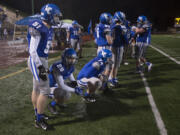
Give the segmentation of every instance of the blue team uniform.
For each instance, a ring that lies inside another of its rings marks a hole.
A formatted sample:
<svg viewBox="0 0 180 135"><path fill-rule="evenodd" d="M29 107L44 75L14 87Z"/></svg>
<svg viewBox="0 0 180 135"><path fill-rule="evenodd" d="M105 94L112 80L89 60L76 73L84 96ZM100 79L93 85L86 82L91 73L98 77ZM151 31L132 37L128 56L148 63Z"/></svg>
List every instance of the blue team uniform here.
<svg viewBox="0 0 180 135"><path fill-rule="evenodd" d="M125 21L124 24L126 28L126 37L128 41L127 44L128 44L131 38L131 34L130 27L128 21Z"/></svg>
<svg viewBox="0 0 180 135"><path fill-rule="evenodd" d="M48 53L52 42L53 34L53 29L51 28L48 29L42 22L41 20L36 20L31 23L29 25L30 29L31 27L33 28L39 32L41 37L37 50L37 53L39 57L48 57ZM30 44L31 36L29 32L28 33L27 37L28 41L29 46Z"/></svg>
<svg viewBox="0 0 180 135"><path fill-rule="evenodd" d="M95 30L95 34L94 35L96 43L98 46L105 46L109 45L106 39L106 34L110 34L111 30L110 31L110 26L105 24L100 23L96 26Z"/></svg>
<svg viewBox="0 0 180 135"><path fill-rule="evenodd" d="M148 33L147 42L146 42L148 45L151 44L151 32L152 26L151 28L151 23L149 23Z"/></svg>
<svg viewBox="0 0 180 135"><path fill-rule="evenodd" d="M70 38L73 39L78 39L79 41L79 36L78 32L80 28L78 27L70 27L69 32L70 30Z"/></svg>
<svg viewBox="0 0 180 135"><path fill-rule="evenodd" d="M145 32L138 34L136 40L137 44L139 42L143 43L147 43L147 39L149 35L149 31L147 30L151 27L147 24L142 24L144 25L139 25L138 28L142 28L145 29Z"/></svg>
<svg viewBox="0 0 180 135"><path fill-rule="evenodd" d="M122 25L117 25L115 24L111 26L112 35L114 39L113 42L112 47L120 47L124 46L127 42L126 35L121 26Z"/></svg>
<svg viewBox="0 0 180 135"><path fill-rule="evenodd" d="M64 80L65 80L73 73L75 69L74 66L71 66L68 70L63 63L61 62L63 61L59 61L57 62L52 65L51 64L49 77L50 87L54 87L58 84L57 83L53 74L52 72L55 68L59 73L61 75L62 75Z"/></svg>
<svg viewBox="0 0 180 135"><path fill-rule="evenodd" d="M98 75L102 73L104 70L106 66L106 65L102 59L97 57L96 57L93 59L84 66L79 73L77 77L77 80L79 80L83 78L85 78L98 77ZM98 62L100 66L99 70L93 67L93 63L95 62Z"/></svg>

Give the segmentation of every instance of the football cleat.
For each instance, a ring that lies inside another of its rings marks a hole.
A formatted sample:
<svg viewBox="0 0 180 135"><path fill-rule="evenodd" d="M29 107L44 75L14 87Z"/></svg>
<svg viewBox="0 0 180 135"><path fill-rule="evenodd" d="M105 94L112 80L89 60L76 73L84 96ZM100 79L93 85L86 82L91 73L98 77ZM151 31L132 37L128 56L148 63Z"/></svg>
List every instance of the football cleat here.
<svg viewBox="0 0 180 135"><path fill-rule="evenodd" d="M96 102L96 100L92 95L88 94L86 95L82 98L86 101L91 103Z"/></svg>
<svg viewBox="0 0 180 135"><path fill-rule="evenodd" d="M57 110L56 111L56 107L51 105L52 104L48 104L48 109L51 113L55 115L59 114Z"/></svg>
<svg viewBox="0 0 180 135"><path fill-rule="evenodd" d="M50 119L49 118L49 116L45 114L43 114L43 118L46 120ZM37 120L37 116L35 116L35 123Z"/></svg>
<svg viewBox="0 0 180 135"><path fill-rule="evenodd" d="M42 119L39 121L36 120L35 123L35 127L38 128L42 128L43 130L47 130L49 126L47 122L46 122L44 118L40 118Z"/></svg>
<svg viewBox="0 0 180 135"><path fill-rule="evenodd" d="M114 79L110 79L109 82L109 86L112 87L116 87L118 84L118 80L113 78Z"/></svg>

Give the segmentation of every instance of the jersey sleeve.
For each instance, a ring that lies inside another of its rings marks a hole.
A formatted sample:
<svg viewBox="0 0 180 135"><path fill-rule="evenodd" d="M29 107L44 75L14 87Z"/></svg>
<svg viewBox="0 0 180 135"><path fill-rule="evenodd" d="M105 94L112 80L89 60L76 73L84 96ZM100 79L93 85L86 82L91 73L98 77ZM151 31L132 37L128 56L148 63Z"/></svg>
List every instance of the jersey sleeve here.
<svg viewBox="0 0 180 135"><path fill-rule="evenodd" d="M28 32L29 30L29 33L31 36L29 44L30 44L29 47L29 52L31 57L35 63L38 68L41 64L42 66L42 63L37 53L37 49L41 38L40 32L33 27L29 27Z"/></svg>
<svg viewBox="0 0 180 135"><path fill-rule="evenodd" d="M75 92L75 89L71 87L69 87L69 86L65 84L63 77L60 73L59 69L55 66L53 69L53 74L58 85L58 87L65 91L71 92Z"/></svg>
<svg viewBox="0 0 180 135"><path fill-rule="evenodd" d="M105 25L104 28L104 33L107 35L111 35L111 30L109 25Z"/></svg>

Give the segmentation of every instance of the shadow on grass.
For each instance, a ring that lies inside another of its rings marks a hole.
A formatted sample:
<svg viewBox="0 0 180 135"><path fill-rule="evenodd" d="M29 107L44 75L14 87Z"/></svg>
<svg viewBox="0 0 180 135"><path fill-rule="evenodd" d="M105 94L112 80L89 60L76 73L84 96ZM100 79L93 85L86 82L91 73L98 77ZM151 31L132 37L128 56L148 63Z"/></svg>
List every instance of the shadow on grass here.
<svg viewBox="0 0 180 135"><path fill-rule="evenodd" d="M64 117L73 118L69 120L63 120L61 119L56 121L52 126L58 126L63 125L76 123L88 121L97 121L108 117L117 116L119 117L129 115L135 110L138 108L140 110L145 109L146 111L149 106L147 105L148 106L141 105L143 106L134 106L127 103L121 101L120 99L134 99L142 96L146 96L146 93L142 92L130 91L123 90L125 91L118 91L120 90L114 92L114 94L107 96L101 94L98 96L98 100L94 103L87 103L83 101L76 103L72 103L68 104L68 108L65 109L62 113L60 117Z"/></svg>

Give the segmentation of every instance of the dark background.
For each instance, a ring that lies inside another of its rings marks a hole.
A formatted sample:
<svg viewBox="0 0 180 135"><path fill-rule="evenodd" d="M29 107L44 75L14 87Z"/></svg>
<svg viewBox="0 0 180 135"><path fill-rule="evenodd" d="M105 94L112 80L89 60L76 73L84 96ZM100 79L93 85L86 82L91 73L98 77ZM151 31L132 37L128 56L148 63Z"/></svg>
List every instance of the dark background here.
<svg viewBox="0 0 180 135"><path fill-rule="evenodd" d="M126 18L132 22L133 23L135 23L138 16L140 15L144 15L148 17L148 18L152 23L154 28L160 31L165 31L169 27L173 27L175 17L180 17L180 0L34 0L34 3L35 13L38 13L43 5L48 3L52 3L57 4L60 8L64 18L72 19L76 19L79 23L85 27L87 27L89 23L90 19L92 19L93 23L94 24L98 22L99 15L103 12L109 12L113 15L115 11L122 11L126 14ZM31 4L32 0L1 0L0 3L2 3L19 10L25 12L30 15L32 12Z"/></svg>

